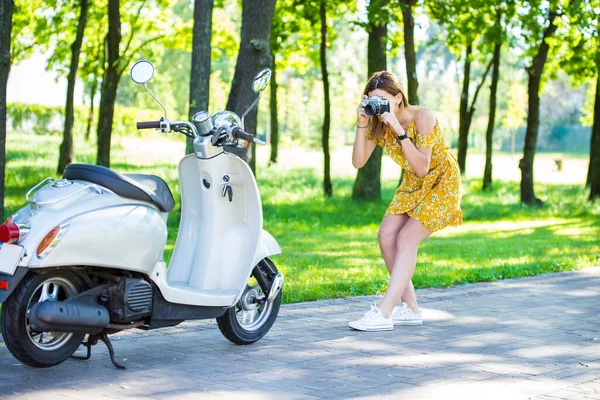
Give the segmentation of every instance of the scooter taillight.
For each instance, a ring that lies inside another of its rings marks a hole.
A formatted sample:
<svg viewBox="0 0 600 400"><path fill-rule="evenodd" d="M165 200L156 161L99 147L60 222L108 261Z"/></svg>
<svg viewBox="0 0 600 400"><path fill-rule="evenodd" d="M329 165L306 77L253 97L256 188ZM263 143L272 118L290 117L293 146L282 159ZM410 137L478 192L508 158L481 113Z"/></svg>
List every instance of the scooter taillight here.
<svg viewBox="0 0 600 400"><path fill-rule="evenodd" d="M0 226L0 243L8 243L10 244L18 242L20 236L20 232L19 228L16 224L10 223L6 223Z"/></svg>

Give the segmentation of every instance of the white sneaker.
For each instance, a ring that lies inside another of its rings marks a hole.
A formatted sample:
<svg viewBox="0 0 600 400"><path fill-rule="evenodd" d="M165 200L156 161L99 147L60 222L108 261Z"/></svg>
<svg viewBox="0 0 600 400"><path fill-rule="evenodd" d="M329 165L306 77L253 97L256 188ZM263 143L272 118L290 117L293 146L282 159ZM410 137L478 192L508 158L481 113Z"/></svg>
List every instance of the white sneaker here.
<svg viewBox="0 0 600 400"><path fill-rule="evenodd" d="M395 307L392 314L392 318L394 325L422 325L423 321L422 316L422 312L415 313L410 309L406 303L402 303L402 307Z"/></svg>
<svg viewBox="0 0 600 400"><path fill-rule="evenodd" d="M371 305L371 310L364 314L364 316L358 320L349 322L349 327L356 330L365 331L382 331L393 330L394 326L393 321L391 317L385 318L379 309L375 305Z"/></svg>

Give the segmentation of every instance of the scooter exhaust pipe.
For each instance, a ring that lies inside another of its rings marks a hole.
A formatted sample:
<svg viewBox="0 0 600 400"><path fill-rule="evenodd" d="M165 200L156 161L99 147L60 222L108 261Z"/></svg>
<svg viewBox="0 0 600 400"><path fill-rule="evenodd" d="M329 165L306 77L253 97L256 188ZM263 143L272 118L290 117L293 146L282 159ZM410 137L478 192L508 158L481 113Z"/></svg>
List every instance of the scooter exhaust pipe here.
<svg viewBox="0 0 600 400"><path fill-rule="evenodd" d="M110 316L108 311L105 307L91 303L80 302L76 301L68 302L46 300L40 303L34 304L28 312L29 323L32 330L41 332L50 331L85 334L97 334L110 325Z"/></svg>

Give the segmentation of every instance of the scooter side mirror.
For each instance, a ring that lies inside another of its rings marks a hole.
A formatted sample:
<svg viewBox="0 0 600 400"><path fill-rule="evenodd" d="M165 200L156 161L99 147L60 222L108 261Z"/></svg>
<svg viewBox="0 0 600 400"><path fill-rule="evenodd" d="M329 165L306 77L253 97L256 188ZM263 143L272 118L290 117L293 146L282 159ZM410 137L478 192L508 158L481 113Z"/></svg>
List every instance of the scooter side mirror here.
<svg viewBox="0 0 600 400"><path fill-rule="evenodd" d="M268 85L270 81L272 73L269 68L264 68L256 74L254 78L252 88L255 93L261 93Z"/></svg>
<svg viewBox="0 0 600 400"><path fill-rule="evenodd" d="M135 83L144 85L145 90L152 96L159 105L163 108L164 112L165 118L167 117L167 110L157 97L150 91L146 84L150 81L153 76L154 72L154 66L150 61L142 60L135 63L131 69L130 74L131 78Z"/></svg>
<svg viewBox="0 0 600 400"><path fill-rule="evenodd" d="M135 63L130 72L131 79L138 84L145 84L150 81L153 76L154 72L154 67L152 63L146 60L142 60Z"/></svg>
<svg viewBox="0 0 600 400"><path fill-rule="evenodd" d="M244 129L245 125L244 121L246 116L254 107L258 102L261 96L261 92L267 87L270 81L272 73L269 68L264 68L255 75L252 84L252 90L259 95L254 102L250 105L242 115L241 119L242 123L242 129Z"/></svg>

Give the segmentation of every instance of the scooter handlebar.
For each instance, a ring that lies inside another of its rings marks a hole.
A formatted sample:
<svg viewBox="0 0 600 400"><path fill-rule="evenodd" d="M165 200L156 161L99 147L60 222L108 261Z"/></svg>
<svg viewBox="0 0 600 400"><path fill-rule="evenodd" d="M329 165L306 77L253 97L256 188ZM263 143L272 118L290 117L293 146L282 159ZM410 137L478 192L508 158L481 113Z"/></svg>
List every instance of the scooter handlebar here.
<svg viewBox="0 0 600 400"><path fill-rule="evenodd" d="M232 136L235 138L244 140L250 143L254 141L254 136L244 131L239 127L234 127L231 132Z"/></svg>
<svg viewBox="0 0 600 400"><path fill-rule="evenodd" d="M138 130L145 129L160 129L160 127L161 121L149 121L147 122L137 122L137 124L136 125Z"/></svg>

